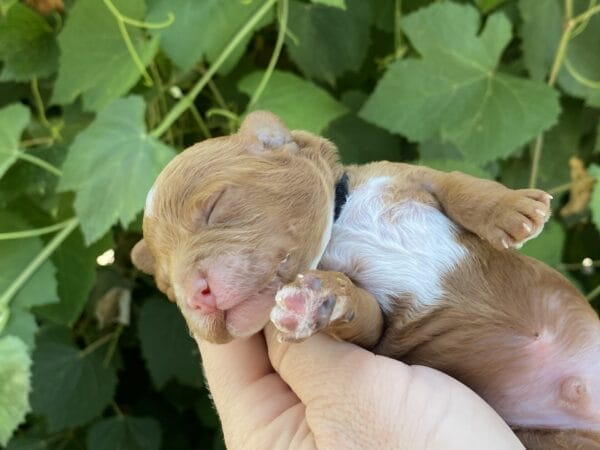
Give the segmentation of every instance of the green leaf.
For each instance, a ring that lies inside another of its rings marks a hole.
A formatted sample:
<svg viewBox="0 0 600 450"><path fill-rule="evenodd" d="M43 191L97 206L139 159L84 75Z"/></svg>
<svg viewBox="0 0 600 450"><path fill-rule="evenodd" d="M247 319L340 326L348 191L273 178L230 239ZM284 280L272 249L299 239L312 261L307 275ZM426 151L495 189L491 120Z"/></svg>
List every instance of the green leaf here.
<svg viewBox="0 0 600 450"><path fill-rule="evenodd" d="M522 41L523 61L532 78L543 81L549 73L560 38L562 27L563 13L558 0L520 0L518 4L522 18L522 22L519 32Z"/></svg>
<svg viewBox="0 0 600 450"><path fill-rule="evenodd" d="M89 450L159 450L161 441L161 432L159 424L156 420L149 418L140 418L125 416L118 416L96 422L88 431L86 442Z"/></svg>
<svg viewBox="0 0 600 450"><path fill-rule="evenodd" d="M319 4L328 6L338 8L345 10L346 8L346 1L344 0L310 0L315 4Z"/></svg>
<svg viewBox="0 0 600 450"><path fill-rule="evenodd" d="M158 173L175 154L173 150L147 134L144 123L144 102L141 97L131 96L121 99L115 100L100 113L88 128L79 134L70 148L69 153L63 167L63 176L59 184L60 191L72 190L76 192L74 207L80 220L86 243L94 242L100 237L118 220L125 226L134 219L137 213L142 210L145 197Z"/></svg>
<svg viewBox="0 0 600 450"><path fill-rule="evenodd" d="M48 424L49 432L82 425L99 415L110 402L113 397L117 382L115 370L110 366L106 367L103 362L103 351L97 350L86 354L72 344L66 329L50 328L39 333L33 357L33 389L31 401L34 412L44 415Z"/></svg>
<svg viewBox="0 0 600 450"><path fill-rule="evenodd" d="M71 103L77 96L82 95L85 110L99 111L111 101L125 94L139 79L140 73L127 49L116 20L101 0L78 0L72 8L66 23L58 38L61 52L59 72L52 98L52 103L61 104ZM143 30L128 25L127 29L137 52L144 64L149 64L159 46L156 38L146 42ZM122 14L134 19L143 20L145 11L143 0L112 0Z"/></svg>
<svg viewBox="0 0 600 450"><path fill-rule="evenodd" d="M399 161L403 159L399 139L382 129L368 123L352 114L347 114L332 122L323 133L324 136L333 141L338 148L343 164L356 164L385 159L393 161Z"/></svg>
<svg viewBox="0 0 600 450"><path fill-rule="evenodd" d="M578 34L570 40L566 51L562 67L558 77L558 83L567 93L573 96L584 99L589 106L600 107L600 58L597 56L600 48L600 14L595 14L590 20L581 33Z"/></svg>
<svg viewBox="0 0 600 450"><path fill-rule="evenodd" d="M26 344L18 338L13 336L5 336L0 339L0 382L0 445L5 446L19 424L24 421L26 415L30 410L28 397L31 390L30 379L30 373L31 359L28 353Z"/></svg>
<svg viewBox="0 0 600 450"><path fill-rule="evenodd" d="M456 171L462 172L479 178L489 179L493 178L490 173L475 165L463 160L442 159L444 160L436 159L419 160L419 165L422 165L445 172Z"/></svg>
<svg viewBox="0 0 600 450"><path fill-rule="evenodd" d="M12 335L21 339L27 346L29 352L32 352L35 347L35 338L38 328L35 318L31 313L21 308L13 306L10 311L10 316L5 328L0 334L0 339L4 336Z"/></svg>
<svg viewBox="0 0 600 450"><path fill-rule="evenodd" d="M108 235L91 246L86 247L82 234L78 230L69 236L53 254L52 259L57 269L59 303L36 308L35 312L60 324L72 326L80 315L87 300L94 281L96 277L96 257L112 246L112 242Z"/></svg>
<svg viewBox="0 0 600 450"><path fill-rule="evenodd" d="M347 0L348 7L345 11L327 6L306 4L295 0L291 0L290 5L289 27L293 38L288 40L287 47L290 57L306 76L334 84L336 78L346 72L353 72L360 68L366 56L370 41L369 33L372 13L369 2L361 0Z"/></svg>
<svg viewBox="0 0 600 450"><path fill-rule="evenodd" d="M152 380L157 389L162 388L169 380L174 379L188 385L202 387L203 379L200 367L200 359L196 342L188 335L188 328L180 312L176 306L163 298L150 298L144 303L140 314L138 330L143 355L145 360Z"/></svg>
<svg viewBox="0 0 600 450"><path fill-rule="evenodd" d="M591 213L593 222L600 231L600 165L592 164L588 169L588 173L592 176L596 178L596 182L594 186L591 198L590 205Z"/></svg>
<svg viewBox="0 0 600 450"><path fill-rule="evenodd" d="M494 9L504 3L507 0L475 0L475 3L478 7L483 13L486 13Z"/></svg>
<svg viewBox="0 0 600 450"><path fill-rule="evenodd" d="M565 237L565 233L561 225L553 219L546 224L542 233L536 238L526 243L520 251L524 254L542 261L556 268L561 261L563 248Z"/></svg>
<svg viewBox="0 0 600 450"><path fill-rule="evenodd" d="M19 143L21 135L28 123L30 118L30 114L29 109L19 103L15 103L0 109L0 176L1 178L11 165L17 160Z"/></svg>
<svg viewBox="0 0 600 450"><path fill-rule="evenodd" d="M203 0L199 2L195 0L154 0L147 20L157 22L164 21L171 12L175 18L174 23L166 28L159 29L152 31L155 35L160 36L160 46L176 65L185 71L191 70L204 56L210 63L215 61L229 42L256 11L263 5L262 1L243 2L239 0ZM238 47L225 63L219 73L227 73L235 66L243 54L252 36L248 35L242 41ZM272 20L273 15L268 15L255 28L260 28Z"/></svg>
<svg viewBox="0 0 600 450"><path fill-rule="evenodd" d="M58 48L52 29L43 17L24 4L16 4L8 12L6 16L0 23L0 59L4 61L4 67L0 77L0 81L27 81L34 77L45 77L55 73L58 56Z"/></svg>
<svg viewBox="0 0 600 450"><path fill-rule="evenodd" d="M301 129L319 133L325 129L329 123L347 112L347 108L333 98L325 91L309 81L304 80L290 73L274 71L271 78L258 102L253 106L252 110L268 110L279 116L290 129ZM252 72L239 82L239 89L249 95L253 93L261 80L264 72Z"/></svg>
<svg viewBox="0 0 600 450"><path fill-rule="evenodd" d="M14 281L31 261L43 250L43 244L40 238L35 237L26 239L6 240L0 240L0 293L4 292ZM58 298L56 291L55 268L50 260L46 260L33 274L16 294L10 305L26 309L38 305L42 305L57 302ZM3 210L0 214L0 232L16 231L29 228L25 223L14 215Z"/></svg>
<svg viewBox="0 0 600 450"><path fill-rule="evenodd" d="M402 22L404 31L422 57L403 59L392 64L361 111L362 117L391 131L402 133L410 139L420 142L436 137L454 144L471 163L480 164L507 156L555 122L559 112L557 93L545 84L499 73L497 67L502 50L511 38L510 24L504 15L498 13L489 17L482 32L476 35L480 28L479 13L471 6L445 2L432 5L408 16Z"/></svg>

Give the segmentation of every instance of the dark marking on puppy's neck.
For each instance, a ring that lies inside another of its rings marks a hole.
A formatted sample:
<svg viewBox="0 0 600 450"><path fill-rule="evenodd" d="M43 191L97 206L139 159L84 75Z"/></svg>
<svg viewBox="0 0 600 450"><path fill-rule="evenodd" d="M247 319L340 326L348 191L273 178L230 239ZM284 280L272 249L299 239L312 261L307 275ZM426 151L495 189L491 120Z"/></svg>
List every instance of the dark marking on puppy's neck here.
<svg viewBox="0 0 600 450"><path fill-rule="evenodd" d="M342 176L335 186L335 193L334 216L334 221L338 219L345 204L346 204L349 192L348 174L345 171Z"/></svg>

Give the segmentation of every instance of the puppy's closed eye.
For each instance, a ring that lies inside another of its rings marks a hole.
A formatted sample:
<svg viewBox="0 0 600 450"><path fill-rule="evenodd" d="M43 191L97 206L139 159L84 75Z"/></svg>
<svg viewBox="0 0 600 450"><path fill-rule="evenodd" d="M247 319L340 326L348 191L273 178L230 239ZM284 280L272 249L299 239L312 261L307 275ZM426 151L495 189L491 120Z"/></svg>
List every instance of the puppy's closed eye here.
<svg viewBox="0 0 600 450"><path fill-rule="evenodd" d="M202 214L203 218L202 224L209 226L213 224L218 223L219 212L217 206L219 202L226 190L224 189L210 196Z"/></svg>

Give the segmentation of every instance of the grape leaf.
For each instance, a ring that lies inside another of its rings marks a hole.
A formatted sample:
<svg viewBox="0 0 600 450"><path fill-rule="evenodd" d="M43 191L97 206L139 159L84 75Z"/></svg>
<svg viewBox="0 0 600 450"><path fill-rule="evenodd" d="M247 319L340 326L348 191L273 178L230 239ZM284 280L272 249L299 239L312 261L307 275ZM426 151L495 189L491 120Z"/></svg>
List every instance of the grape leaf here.
<svg viewBox="0 0 600 450"><path fill-rule="evenodd" d="M0 75L0 81L25 81L35 77L45 77L55 73L58 56L58 48L52 29L43 17L35 12L30 8L22 4L15 4L8 12L6 16L0 23L0 60L4 60L4 68Z"/></svg>
<svg viewBox="0 0 600 450"><path fill-rule="evenodd" d="M482 12L486 13L494 9L504 3L507 0L475 0L475 3L479 8Z"/></svg>
<svg viewBox="0 0 600 450"><path fill-rule="evenodd" d="M563 245L565 238L565 233L561 225L553 219L546 224L542 233L536 238L527 242L520 251L529 256L540 260L555 268L561 262Z"/></svg>
<svg viewBox="0 0 600 450"><path fill-rule="evenodd" d="M0 292L4 292L14 281L30 262L42 251L43 244L40 238L34 237L25 239L7 240L0 240ZM56 292L55 267L50 260L46 260L33 274L16 294L12 300L11 305L26 309L38 305L53 303L59 301ZM21 219L6 211L0 211L0 232L13 231L29 228Z"/></svg>
<svg viewBox="0 0 600 450"><path fill-rule="evenodd" d="M149 418L141 418L125 416L117 416L97 422L89 429L86 440L88 450L159 450L161 441L161 432L159 424L156 420Z"/></svg>
<svg viewBox="0 0 600 450"><path fill-rule="evenodd" d="M422 142L436 136L455 145L472 163L479 164L507 156L555 122L559 112L557 93L543 83L498 73L497 66L501 52L511 38L509 21L500 12L490 16L478 37L479 15L473 7L446 2L432 5L407 16L402 22L404 31L422 57L403 59L392 64L361 111L362 117L391 131L402 133L410 139Z"/></svg>
<svg viewBox="0 0 600 450"><path fill-rule="evenodd" d="M518 6L522 17L522 21L519 33L522 41L523 61L532 78L543 81L549 73L562 31L562 11L558 0L520 0Z"/></svg>
<svg viewBox="0 0 600 450"><path fill-rule="evenodd" d="M590 203L590 207L592 215L592 219L594 223L600 232L600 165L595 164L591 164L588 169L588 173L592 176L596 178L596 182L594 186L592 194Z"/></svg>
<svg viewBox="0 0 600 450"><path fill-rule="evenodd" d="M194 340L188 335L187 326L177 307L163 298L150 298L144 304L140 313L138 332L141 344L142 352L154 385L160 390L170 379L176 379L182 383L193 386L202 387L203 379L200 369L200 359L198 349Z"/></svg>
<svg viewBox="0 0 600 450"><path fill-rule="evenodd" d="M419 165L423 165L435 169L445 172L455 171L459 171L479 178L488 179L492 178L491 174L478 166L470 163L470 162L462 160L444 159L423 159L419 161Z"/></svg>
<svg viewBox="0 0 600 450"><path fill-rule="evenodd" d="M108 235L87 248L80 230L78 230L69 236L53 254L52 260L57 269L57 274L59 303L48 305L35 309L36 314L41 315L63 325L72 326L79 316L87 300L94 281L96 277L96 257L112 246L112 242Z"/></svg>
<svg viewBox="0 0 600 450"><path fill-rule="evenodd" d="M115 18L102 1L92 0L81 0L74 3L65 26L58 37L61 52L59 70L51 102L55 104L71 103L77 96L82 95L84 108L88 110L99 111L111 101L126 93L139 79L140 73L128 51L120 32ZM128 26L128 31L137 53L145 65L153 58L158 46L157 38L145 42L143 30ZM134 19L143 20L145 11L144 0L112 0L122 14Z"/></svg>
<svg viewBox="0 0 600 450"><path fill-rule="evenodd" d="M268 110L279 116L290 129L302 129L319 133L333 120L347 112L347 108L333 98L325 91L309 81L301 79L295 75L286 72L274 71L268 84L257 103L253 106L251 110ZM250 95L254 92L263 76L263 72L253 72L242 79L239 84L240 90Z"/></svg>
<svg viewBox="0 0 600 450"><path fill-rule="evenodd" d="M49 431L56 431L64 428L83 425L101 413L113 397L117 381L114 367L103 365L103 351L95 350L90 353L82 352L71 343L68 330L60 328L49 328L39 332L33 357L33 387L31 401L34 412L44 415L48 424Z"/></svg>
<svg viewBox="0 0 600 450"><path fill-rule="evenodd" d="M338 8L345 10L346 8L346 1L344 0L310 0L312 1L312 3L325 5L328 6Z"/></svg>
<svg viewBox="0 0 600 450"><path fill-rule="evenodd" d="M63 175L58 188L63 191L72 190L76 192L74 207L80 220L86 243L90 244L100 237L118 220L125 226L134 219L137 213L142 210L145 197L155 178L163 167L175 154L173 150L147 134L144 123L144 102L141 97L131 96L114 101L99 113L91 125L77 136L70 149L63 167Z"/></svg>
<svg viewBox="0 0 600 450"><path fill-rule="evenodd" d="M13 306L10 311L10 315L6 326L2 332L0 332L0 339L4 336L11 335L20 338L27 346L29 352L32 352L35 346L35 338L38 328L35 318L32 314L22 308Z"/></svg>
<svg viewBox="0 0 600 450"><path fill-rule="evenodd" d="M319 5L313 5L292 0L290 6L289 26L294 39L289 39L287 45L288 52L291 58L306 76L317 79L326 81L331 84L335 84L335 79L345 72L356 71L361 65L366 56L370 41L369 35L372 12L369 3L362 0L348 0L346 10Z"/></svg>
<svg viewBox="0 0 600 450"><path fill-rule="evenodd" d="M169 13L173 14L175 20L173 24L165 28L153 30L154 35L160 36L160 46L176 65L185 71L190 70L204 57L211 63L215 61L229 42L239 30L264 3L259 1L245 2L238 0L204 0L200 2L193 0L155 0L150 9L148 20L157 22L165 20ZM235 66L243 54L252 35L247 35L237 47L220 69L220 73L227 73ZM273 18L273 14L268 14L259 22L255 28L260 28L270 22Z"/></svg>
<svg viewBox="0 0 600 450"><path fill-rule="evenodd" d="M323 135L333 141L338 148L343 164L356 164L385 159L393 161L399 161L403 159L399 139L386 131L371 124L351 114L347 114L330 123L330 125L324 130Z"/></svg>
<svg viewBox="0 0 600 450"><path fill-rule="evenodd" d="M30 411L30 406L28 398L31 389L30 376L31 359L27 351L27 347L19 338L12 336L5 336L0 339L0 375L0 445L5 446L19 424L24 421L26 413Z"/></svg>
<svg viewBox="0 0 600 450"><path fill-rule="evenodd" d="M20 137L23 131L29 122L30 116L29 109L21 104L15 103L0 109L0 177L2 177L8 168L17 160Z"/></svg>
<svg viewBox="0 0 600 450"><path fill-rule="evenodd" d="M589 22L585 27L582 32L573 37L569 42L565 55L563 64L558 77L558 81L561 87L570 95L584 99L589 106L600 107L600 58L597 56L600 48L600 15L596 14L590 18Z"/></svg>

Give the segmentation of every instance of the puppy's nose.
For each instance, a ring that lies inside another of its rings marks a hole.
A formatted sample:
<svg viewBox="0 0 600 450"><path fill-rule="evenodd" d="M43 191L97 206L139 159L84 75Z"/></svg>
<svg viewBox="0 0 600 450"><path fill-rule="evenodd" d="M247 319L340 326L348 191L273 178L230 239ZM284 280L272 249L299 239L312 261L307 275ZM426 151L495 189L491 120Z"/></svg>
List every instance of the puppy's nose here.
<svg viewBox="0 0 600 450"><path fill-rule="evenodd" d="M198 311L204 314L209 314L214 313L217 309L216 299L212 292L208 283L204 278L200 278L195 281L193 294L188 298L187 303L190 308Z"/></svg>

